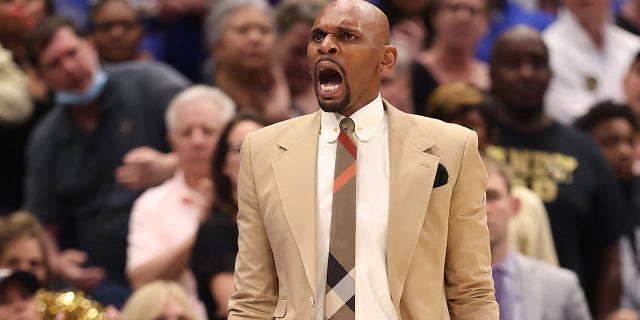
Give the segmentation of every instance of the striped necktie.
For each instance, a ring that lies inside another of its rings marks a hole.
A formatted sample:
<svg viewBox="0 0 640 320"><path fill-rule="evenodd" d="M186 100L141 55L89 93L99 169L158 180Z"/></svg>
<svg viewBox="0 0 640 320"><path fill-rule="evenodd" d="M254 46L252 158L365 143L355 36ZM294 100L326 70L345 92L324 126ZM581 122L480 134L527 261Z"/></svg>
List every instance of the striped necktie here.
<svg viewBox="0 0 640 320"><path fill-rule="evenodd" d="M327 269L327 280L325 310L325 318L331 320L355 319L355 245L356 223L356 171L357 155L356 140L354 134L354 123L352 119L344 118L340 123L340 131L337 144L334 180L329 255Z"/></svg>

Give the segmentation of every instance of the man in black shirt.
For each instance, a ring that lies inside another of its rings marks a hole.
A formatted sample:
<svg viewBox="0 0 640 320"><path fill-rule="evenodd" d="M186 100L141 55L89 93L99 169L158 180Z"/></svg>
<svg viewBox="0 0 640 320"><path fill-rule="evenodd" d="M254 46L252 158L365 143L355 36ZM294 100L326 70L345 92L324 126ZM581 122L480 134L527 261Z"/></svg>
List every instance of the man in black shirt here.
<svg viewBox="0 0 640 320"><path fill-rule="evenodd" d="M499 129L497 145L486 150L489 155L510 165L516 177L515 183L527 186L537 193L544 202L548 212L560 265L576 272L579 276L588 298L595 319L602 319L617 307L620 295L620 273L618 251L618 240L625 230L625 219L622 199L611 169L593 141L577 130L563 126L545 116L543 98L552 74L549 64L547 48L537 31L520 25L508 31L499 37L494 46L490 67L490 74L493 86L491 92L495 101L493 113Z"/></svg>

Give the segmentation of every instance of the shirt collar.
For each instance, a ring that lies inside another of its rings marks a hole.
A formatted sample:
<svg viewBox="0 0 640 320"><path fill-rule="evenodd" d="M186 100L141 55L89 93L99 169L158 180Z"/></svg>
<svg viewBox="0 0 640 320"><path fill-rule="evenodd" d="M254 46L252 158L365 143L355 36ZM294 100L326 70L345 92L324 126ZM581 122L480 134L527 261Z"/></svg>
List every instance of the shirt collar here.
<svg viewBox="0 0 640 320"><path fill-rule="evenodd" d="M517 272L517 267L514 253L513 252L509 250L502 261L492 268L496 271L500 272L507 276L514 276Z"/></svg>
<svg viewBox="0 0 640 320"><path fill-rule="evenodd" d="M384 108L380 94L378 96L368 104L355 112L349 117L355 122L355 134L360 141L369 141L384 118ZM334 113L321 111L321 129L320 134L323 139L328 142L332 142L336 141L340 132L339 125L344 116L338 113Z"/></svg>

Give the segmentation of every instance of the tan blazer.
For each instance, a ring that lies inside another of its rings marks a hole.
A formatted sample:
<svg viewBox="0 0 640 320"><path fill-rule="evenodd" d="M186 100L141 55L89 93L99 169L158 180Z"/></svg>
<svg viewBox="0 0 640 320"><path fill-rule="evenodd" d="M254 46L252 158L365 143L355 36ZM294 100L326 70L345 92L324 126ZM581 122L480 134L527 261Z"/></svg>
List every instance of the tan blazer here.
<svg viewBox="0 0 640 320"><path fill-rule="evenodd" d="M390 292L397 314L404 320L459 319L498 320L498 307L495 301L490 265L489 239L486 224L484 194L487 176L477 149L477 136L470 130L424 117L406 114L385 102L388 115L390 186L387 250L387 264ZM245 138L241 152L242 158L239 181L239 251L236 262L235 277L236 293L229 302L230 319L314 319L315 311L317 260L316 200L318 136L320 131L321 112L285 121L255 132ZM448 171L448 183L433 188L439 162Z"/></svg>

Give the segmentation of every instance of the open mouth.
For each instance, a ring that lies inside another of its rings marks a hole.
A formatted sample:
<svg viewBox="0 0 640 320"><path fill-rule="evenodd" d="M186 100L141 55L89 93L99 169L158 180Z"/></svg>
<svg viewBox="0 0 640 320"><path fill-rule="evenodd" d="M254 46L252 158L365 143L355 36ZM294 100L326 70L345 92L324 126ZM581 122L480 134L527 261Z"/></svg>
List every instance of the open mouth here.
<svg viewBox="0 0 640 320"><path fill-rule="evenodd" d="M330 96L338 92L342 84L343 79L341 74L337 66L330 62L324 61L316 64L316 72L317 80L318 92L324 96Z"/></svg>

